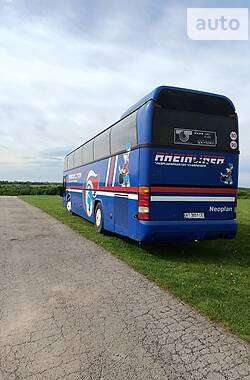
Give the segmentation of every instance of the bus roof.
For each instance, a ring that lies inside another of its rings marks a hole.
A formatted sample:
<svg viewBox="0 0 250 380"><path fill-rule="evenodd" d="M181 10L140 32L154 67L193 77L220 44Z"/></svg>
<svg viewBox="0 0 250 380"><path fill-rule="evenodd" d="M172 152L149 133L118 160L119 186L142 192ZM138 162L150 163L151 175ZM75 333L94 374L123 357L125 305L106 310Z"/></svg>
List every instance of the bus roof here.
<svg viewBox="0 0 250 380"><path fill-rule="evenodd" d="M190 89L176 87L170 86L159 86L145 96L132 106L125 111L122 115L121 118L123 118L140 107L144 104L151 100L157 101L161 92L165 91L182 92L214 97L221 100L225 102L230 110L230 112L234 113L235 112L235 108L231 100L228 98L226 96L212 93L201 91Z"/></svg>

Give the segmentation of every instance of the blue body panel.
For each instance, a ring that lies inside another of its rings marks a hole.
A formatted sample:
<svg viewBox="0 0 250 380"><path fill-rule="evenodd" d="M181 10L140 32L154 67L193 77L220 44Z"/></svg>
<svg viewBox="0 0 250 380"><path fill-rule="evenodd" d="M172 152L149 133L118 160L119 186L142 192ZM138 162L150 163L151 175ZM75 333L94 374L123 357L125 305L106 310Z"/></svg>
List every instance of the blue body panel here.
<svg viewBox="0 0 250 380"><path fill-rule="evenodd" d="M139 222L139 241L147 241L196 240L222 238L235 238L237 227L235 211L236 201L236 191L238 179L238 154L204 152L184 150L180 151L175 149L140 148L140 184L151 186L150 221ZM222 175L230 164L234 165L230 184L222 182ZM204 220L187 220L184 216L190 213L203 213Z"/></svg>
<svg viewBox="0 0 250 380"><path fill-rule="evenodd" d="M146 222L140 221L139 226L139 241L148 242L173 242L184 241L207 240L217 239L221 238L226 239L232 239L235 237L237 230L237 224L235 220L231 220L227 221L186 221L182 222L178 221L175 222L153 221Z"/></svg>
<svg viewBox="0 0 250 380"><path fill-rule="evenodd" d="M234 190L237 184L238 155L222 154L209 156L224 157L224 162L220 164L214 163L199 167L195 167L159 165L155 164L155 157L160 151L155 148L139 148L129 153L129 183L119 184L119 170L125 163L124 155L119 155L75 169L67 173L67 188L65 200L70 195L73 212L92 222L94 221L94 207L96 202L102 202L104 213L104 228L109 231L121 234L138 241L167 241L224 238L232 238L236 235L237 226L235 218L235 212L236 198ZM138 186L151 186L150 221L139 221L136 217L138 210ZM235 170L233 175L234 187L221 183L220 174L225 170L229 161L234 164ZM184 213L204 212L205 220L185 220ZM202 189L202 194L191 186L200 184L208 186ZM183 197L183 200L171 201L162 198ZM194 197L196 201L186 201L190 197ZM181 194L177 186L184 183L186 187L180 186ZM160 200L153 200L156 196ZM171 150L167 149L168 155ZM184 152L190 154L189 150ZM160 153L164 153L161 148ZM228 193L229 189L233 193Z"/></svg>
<svg viewBox="0 0 250 380"><path fill-rule="evenodd" d="M139 165L139 148L130 152L118 155L99 161L65 172L66 178L66 188L65 201L70 198L71 204L72 212L81 216L92 222L94 221L94 210L96 202L102 202L104 213L104 228L109 231L121 234L137 240L137 221L136 217L137 211L137 193ZM127 159L132 163L129 167L129 173L122 184L119 183L119 175Z"/></svg>
<svg viewBox="0 0 250 380"><path fill-rule="evenodd" d="M227 188L232 187L237 188L238 184L238 154L234 154L225 152L210 152L195 150L180 150L168 148L142 148L141 156L143 157L143 161L149 161L150 165L150 176L149 181L151 185L161 183L167 185L173 185L206 186ZM233 166L232 175L232 184L229 185L221 181L221 173L225 172L230 162ZM142 169L142 175L146 172Z"/></svg>

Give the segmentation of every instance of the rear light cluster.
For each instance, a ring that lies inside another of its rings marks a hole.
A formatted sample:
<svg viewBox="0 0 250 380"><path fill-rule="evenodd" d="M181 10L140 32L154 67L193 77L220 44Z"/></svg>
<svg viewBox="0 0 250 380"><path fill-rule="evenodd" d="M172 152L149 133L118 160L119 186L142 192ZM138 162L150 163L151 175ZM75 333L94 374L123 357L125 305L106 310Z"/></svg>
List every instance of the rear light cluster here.
<svg viewBox="0 0 250 380"><path fill-rule="evenodd" d="M150 218L150 188L148 187L139 187L138 202L138 214L137 216L138 220L149 220Z"/></svg>

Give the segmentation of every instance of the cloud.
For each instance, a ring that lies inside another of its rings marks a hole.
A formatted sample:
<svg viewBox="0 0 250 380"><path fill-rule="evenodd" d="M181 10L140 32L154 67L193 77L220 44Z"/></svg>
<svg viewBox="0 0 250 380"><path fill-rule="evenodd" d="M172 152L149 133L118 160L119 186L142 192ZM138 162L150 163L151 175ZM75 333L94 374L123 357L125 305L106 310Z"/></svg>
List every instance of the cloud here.
<svg viewBox="0 0 250 380"><path fill-rule="evenodd" d="M248 95L250 91L250 78L249 71L250 57L249 42L198 42L189 40L186 34L186 5L191 6L192 2L183 3L155 1L119 2L115 1L89 2L75 1L15 1L1 1L0 8L1 15L0 36L0 117L1 133L0 150L1 158L0 179L61 180L63 155L118 119L125 110L157 85L166 84L197 89L226 94L235 102L241 124L242 183L250 185L249 169L250 165L248 124L250 118L248 112ZM210 6L213 2L202 2Z"/></svg>

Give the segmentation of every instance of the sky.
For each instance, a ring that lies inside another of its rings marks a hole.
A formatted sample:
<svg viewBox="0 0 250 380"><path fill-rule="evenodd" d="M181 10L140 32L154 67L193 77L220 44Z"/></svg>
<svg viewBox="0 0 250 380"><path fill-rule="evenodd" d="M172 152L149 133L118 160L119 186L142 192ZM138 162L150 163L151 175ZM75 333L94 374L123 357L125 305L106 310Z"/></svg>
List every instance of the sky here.
<svg viewBox="0 0 250 380"><path fill-rule="evenodd" d="M223 94L232 99L239 115L240 129L240 185L250 187L250 41L195 41L188 38L186 28L186 13L188 7L235 7L235 1L162 1L143 0L131 1L37 0L0 0L0 174L0 180L61 181L64 155L119 119L123 112L158 85L167 85L194 89ZM237 1L237 7L249 7L249 1Z"/></svg>

